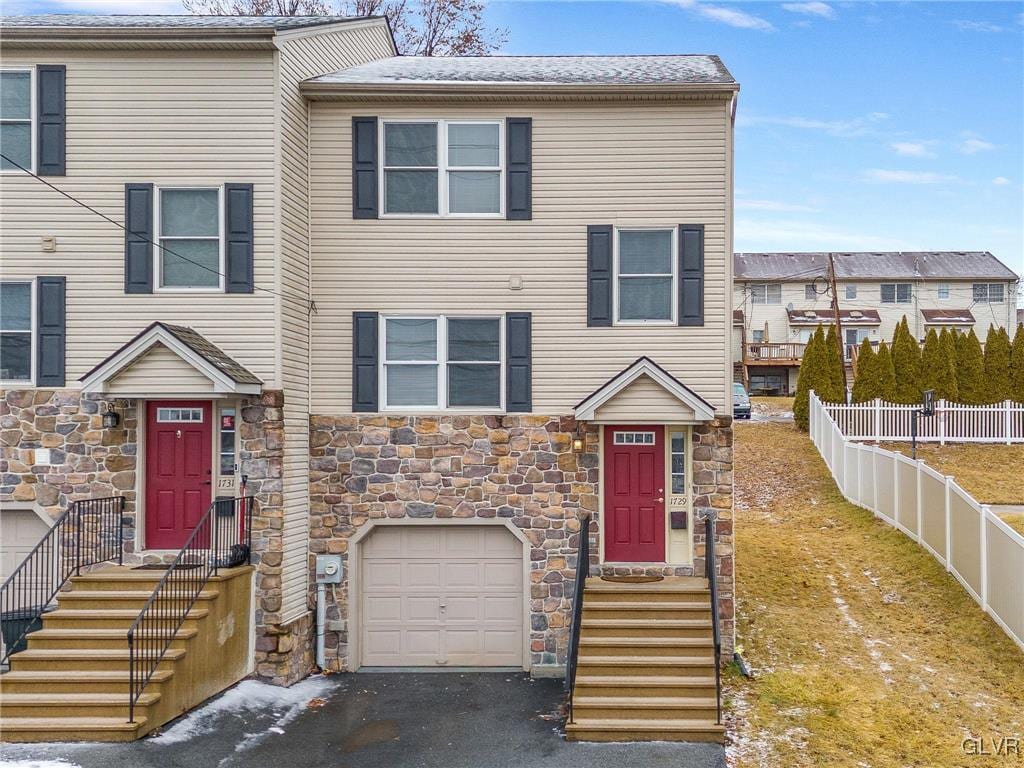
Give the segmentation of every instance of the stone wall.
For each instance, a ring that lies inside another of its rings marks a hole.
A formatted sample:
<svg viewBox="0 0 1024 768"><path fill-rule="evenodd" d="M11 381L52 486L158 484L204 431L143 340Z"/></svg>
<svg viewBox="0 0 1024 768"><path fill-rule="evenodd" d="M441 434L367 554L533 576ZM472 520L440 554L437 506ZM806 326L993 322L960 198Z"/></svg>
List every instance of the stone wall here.
<svg viewBox="0 0 1024 768"><path fill-rule="evenodd" d="M521 529L531 544L530 599L530 648L533 664L564 663L569 602L582 512L596 512L598 472L598 428L585 428L585 451L574 454L571 443L577 435L577 423L570 417L524 416L350 416L338 417L314 416L311 421L311 548L314 553L341 553L347 564L348 539L371 518L506 518ZM327 634L329 665L346 668L348 637L345 631ZM329 604L329 619L346 620L349 588L344 582L338 591L338 604Z"/></svg>

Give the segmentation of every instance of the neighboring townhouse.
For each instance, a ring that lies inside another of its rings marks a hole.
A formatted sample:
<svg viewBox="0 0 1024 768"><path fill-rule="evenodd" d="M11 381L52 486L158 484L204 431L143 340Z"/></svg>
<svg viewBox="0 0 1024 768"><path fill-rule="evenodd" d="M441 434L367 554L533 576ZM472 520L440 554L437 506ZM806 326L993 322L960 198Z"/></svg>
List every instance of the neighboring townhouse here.
<svg viewBox="0 0 1024 768"><path fill-rule="evenodd" d="M492 667L562 675L568 662L578 553L590 552L570 737L720 739L714 637L729 660L733 644L731 340L733 126L738 85L715 56L397 58L386 22L377 18L71 17L4 18L4 87L21 87L20 98L4 98L4 121L28 123L29 146L10 144L19 163L97 211L90 212L16 168L1 175L4 367L2 522L19 543L6 554L5 568L16 566L54 518L79 499L124 496L119 526L128 562L162 563L177 580L196 525L227 502L227 536L238 534L238 497L253 495L254 620L221 611L236 576L213 576L186 617L143 681L123 679L124 632L151 571L102 570L77 577L3 677L5 738L33 739L65 734L54 689L81 693L80 703L115 713L77 738L136 738L215 690L213 681L248 672L287 685L319 665L336 670L384 667ZM68 676L87 657L92 670L33 698L34 673ZM128 683L135 707L127 720L110 695ZM704 567L713 545L718 602L712 605ZM326 614L318 632L312 607L319 598ZM221 562L213 549L191 568ZM167 620L139 635L166 636Z"/></svg>
<svg viewBox="0 0 1024 768"><path fill-rule="evenodd" d="M911 332L922 342L930 329L966 332L973 329L983 344L990 326L1007 328L1012 337L1017 325L1018 276L989 252L928 251L910 252L833 253L842 329L848 357L865 337L874 343L891 341L896 326L905 315ZM736 253L734 259L733 312L733 356L736 379L745 383L752 392L787 394L795 390L798 367L806 344L818 325L835 322L829 283L829 253L808 253Z"/></svg>

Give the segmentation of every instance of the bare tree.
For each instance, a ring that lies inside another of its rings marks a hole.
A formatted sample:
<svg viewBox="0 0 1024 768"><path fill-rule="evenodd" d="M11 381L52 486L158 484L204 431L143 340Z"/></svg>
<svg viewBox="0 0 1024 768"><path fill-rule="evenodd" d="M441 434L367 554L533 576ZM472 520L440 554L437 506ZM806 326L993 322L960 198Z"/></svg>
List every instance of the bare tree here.
<svg viewBox="0 0 1024 768"><path fill-rule="evenodd" d="M353 16L386 16L390 22L399 52L408 55L435 56L484 55L501 47L508 38L508 30L488 26L483 18L485 7L483 0L342 0L336 12ZM327 15L335 12L328 0L184 0L184 9L195 14L226 15Z"/></svg>

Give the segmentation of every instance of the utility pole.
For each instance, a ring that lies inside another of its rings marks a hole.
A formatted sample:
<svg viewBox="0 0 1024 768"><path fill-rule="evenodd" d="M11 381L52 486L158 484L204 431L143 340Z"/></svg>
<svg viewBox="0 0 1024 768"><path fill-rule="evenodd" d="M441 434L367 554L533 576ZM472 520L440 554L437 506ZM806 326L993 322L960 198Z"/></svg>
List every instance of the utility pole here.
<svg viewBox="0 0 1024 768"><path fill-rule="evenodd" d="M837 340L839 348L840 359L845 363L845 340L843 335L835 273L834 255L831 251L828 255L829 261L829 279L832 296L832 307L836 329Z"/></svg>

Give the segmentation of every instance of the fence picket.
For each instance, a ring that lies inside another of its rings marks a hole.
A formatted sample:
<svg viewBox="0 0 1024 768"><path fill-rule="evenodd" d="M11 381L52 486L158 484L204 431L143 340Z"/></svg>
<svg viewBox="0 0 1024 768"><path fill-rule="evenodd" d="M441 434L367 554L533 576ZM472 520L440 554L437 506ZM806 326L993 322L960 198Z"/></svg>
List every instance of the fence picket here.
<svg viewBox="0 0 1024 768"><path fill-rule="evenodd" d="M919 433L916 439L920 442L937 442L942 445L951 442L1002 443L1009 444L1024 443L1024 404L1008 400L1001 403L986 405L968 405L938 400L935 416L918 418ZM868 403L822 403L824 415L830 416L846 439L876 442L887 441L909 441L911 437L911 415L920 405L892 403L876 399ZM818 436L826 426L816 414L812 432Z"/></svg>

